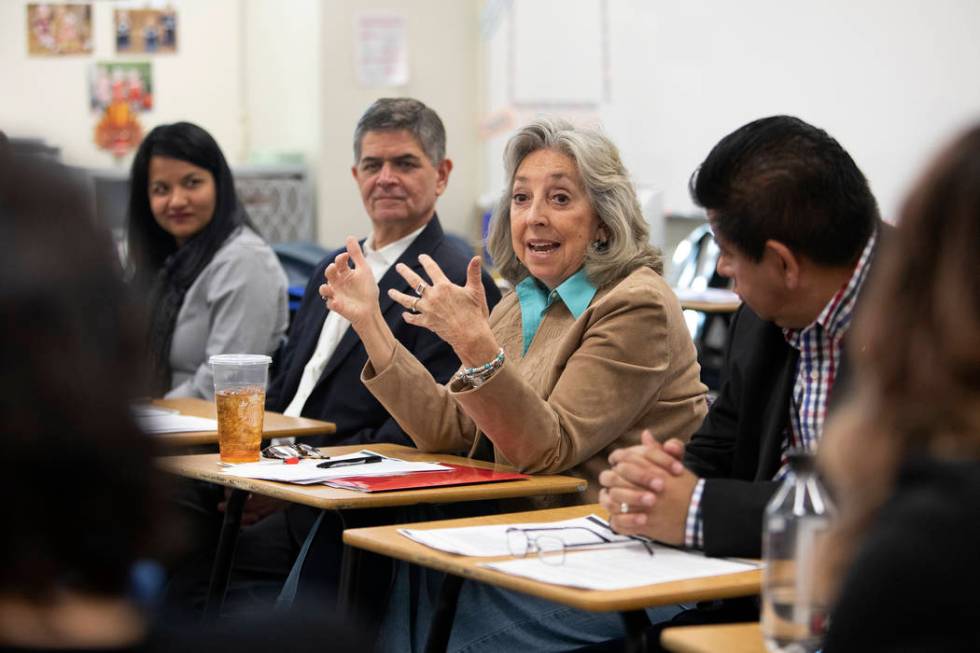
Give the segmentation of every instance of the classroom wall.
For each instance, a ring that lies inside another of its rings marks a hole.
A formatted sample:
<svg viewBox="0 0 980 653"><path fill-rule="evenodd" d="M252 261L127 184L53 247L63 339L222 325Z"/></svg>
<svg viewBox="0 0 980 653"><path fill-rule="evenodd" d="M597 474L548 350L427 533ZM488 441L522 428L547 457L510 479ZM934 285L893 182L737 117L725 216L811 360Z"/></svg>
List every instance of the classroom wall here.
<svg viewBox="0 0 980 653"><path fill-rule="evenodd" d="M233 165L295 153L307 160L316 181L319 241L333 247L348 234L366 234L367 224L350 174L352 129L363 109L378 96L413 95L435 107L446 123L455 171L439 207L446 227L468 235L475 231L475 208L479 195L498 192L503 182L500 156L509 128L484 140L476 126L505 106L515 89L524 95L561 93L585 101L599 97L594 110L578 111L578 119L601 123L618 143L637 182L662 188L667 211L692 211L685 187L690 173L720 136L752 118L779 112L794 113L829 130L849 149L870 179L886 216L893 216L910 180L940 141L971 120L980 119L980 57L980 4L972 0L828 0L822 3L770 0L668 2L659 0L307 0L171 0L179 13L179 53L154 56L155 110L141 116L144 128L184 118L198 122L213 133ZM26 56L26 2L0 1L0 127L15 136L40 136L61 148L67 163L98 168L129 165L129 157L118 162L91 144L97 117L88 110L88 72L91 62L115 59L111 11L127 3L94 2L95 54L42 59ZM364 88L354 79L354 21L358 11L393 10L407 17L410 81L399 88ZM509 51L509 18L516 10L524 16L519 53ZM605 40L583 40L584 30L604 26ZM595 52L605 56L606 67L582 63ZM509 87L516 70L521 83Z"/></svg>
<svg viewBox="0 0 980 653"><path fill-rule="evenodd" d="M63 159L69 164L95 168L128 167L131 155L117 162L111 154L96 148L92 136L99 117L89 109L88 71L93 62L116 59L113 26L113 9L125 5L105 2L93 3L94 54L53 57L28 57L26 42L27 2L0 1L0 95L0 128L12 136L44 138L48 143L61 148ZM237 0L173 0L172 5L178 10L178 53L171 55L118 57L124 59L153 61L154 111L139 115L146 132L157 124L179 120L192 120L212 133L232 162L244 160L243 113L243 91L240 59L241 29L241 3Z"/></svg>
<svg viewBox="0 0 980 653"><path fill-rule="evenodd" d="M893 218L910 182L940 142L971 121L980 120L980 56L980 3L970 0L827 0L817 3L794 0L689 0L674 2L643 0L516 0L514 4L490 1L483 3L485 23L488 12L503 14L484 44L483 77L486 87L483 117L501 109L508 96L508 65L522 75L548 75L548 70L535 71L535 63L556 47L575 48L566 35L580 28L582 16L599 15L592 23L598 31L607 20L608 94L585 119L596 119L619 144L625 162L639 182L662 187L667 211L694 211L685 187L690 174L720 137L752 119L778 113L791 113L828 130L847 148L870 180L885 215ZM536 39L526 39L508 64L508 15L526 3L545 5L553 21L537 25ZM484 143L483 191L494 191L503 185L500 155L504 134ZM585 82L595 88L594 72Z"/></svg>
<svg viewBox="0 0 980 653"><path fill-rule="evenodd" d="M471 0L333 0L322 17L321 63L324 82L321 101L321 125L320 168L317 187L320 241L327 246L340 246L347 235L366 235L370 227L350 171L353 162L352 137L357 121L369 104L379 97L408 96L418 98L434 109L441 117L447 130L447 154L454 164L448 187L437 206L443 227L465 236L477 233L475 203L479 186L478 161L480 153L476 130L478 110L478 1ZM365 88L355 80L355 17L360 11L392 10L406 17L408 36L409 82L396 88Z"/></svg>
<svg viewBox="0 0 980 653"><path fill-rule="evenodd" d="M324 80L321 73L320 58L321 18L325 5L318 0L289 0L288 4L278 0L245 0L242 6L241 66L245 100L242 137L247 158L255 162L273 162L283 159L301 159L306 162L315 178L319 158L321 91Z"/></svg>

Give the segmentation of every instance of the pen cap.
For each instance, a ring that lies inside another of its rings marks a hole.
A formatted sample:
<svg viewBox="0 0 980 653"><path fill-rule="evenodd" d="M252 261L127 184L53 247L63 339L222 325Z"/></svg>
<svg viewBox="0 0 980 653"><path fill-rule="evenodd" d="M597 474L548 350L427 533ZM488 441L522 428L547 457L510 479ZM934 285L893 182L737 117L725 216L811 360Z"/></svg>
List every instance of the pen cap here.
<svg viewBox="0 0 980 653"><path fill-rule="evenodd" d="M271 364L271 357L259 354L222 354L209 357L209 363L213 371L215 391L249 388L259 388L264 390L266 386L269 365Z"/></svg>

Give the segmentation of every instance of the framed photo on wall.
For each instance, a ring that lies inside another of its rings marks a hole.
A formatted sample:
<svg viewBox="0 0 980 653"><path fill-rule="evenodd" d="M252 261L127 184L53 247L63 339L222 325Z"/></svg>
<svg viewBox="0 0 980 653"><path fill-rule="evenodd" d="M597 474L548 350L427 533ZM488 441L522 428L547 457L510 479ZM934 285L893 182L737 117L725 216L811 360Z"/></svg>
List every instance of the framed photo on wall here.
<svg viewBox="0 0 980 653"><path fill-rule="evenodd" d="M152 69L150 62L113 61L93 63L90 73L90 104L93 111L105 111L113 103L124 102L129 105L130 110L137 113L152 110L153 106L153 92Z"/></svg>
<svg viewBox="0 0 980 653"><path fill-rule="evenodd" d="M28 55L33 56L51 56L89 54L93 52L92 35L92 6L88 3L69 4L29 3L27 7Z"/></svg>
<svg viewBox="0 0 980 653"><path fill-rule="evenodd" d="M114 36L117 54L171 54L177 51L177 27L176 10L167 8L162 10L152 9L114 9Z"/></svg>

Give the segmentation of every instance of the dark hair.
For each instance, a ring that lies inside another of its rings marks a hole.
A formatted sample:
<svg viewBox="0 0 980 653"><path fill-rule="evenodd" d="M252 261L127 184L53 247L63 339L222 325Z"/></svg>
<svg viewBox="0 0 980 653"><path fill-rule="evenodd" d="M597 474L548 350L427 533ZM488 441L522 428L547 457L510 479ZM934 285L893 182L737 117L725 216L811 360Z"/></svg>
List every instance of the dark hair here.
<svg viewBox="0 0 980 653"><path fill-rule="evenodd" d="M136 286L148 292L150 315L148 338L149 372L154 381L151 394L164 394L171 387L170 348L176 320L187 290L229 237L243 224L255 229L237 198L231 172L217 143L205 130L191 123L179 122L154 128L141 143L133 162L131 171L128 231L129 254ZM152 156L162 156L185 161L210 171L215 181L215 211L212 220L178 250L175 238L158 225L151 212L148 185L148 170Z"/></svg>
<svg viewBox="0 0 980 653"><path fill-rule="evenodd" d="M360 118L355 129L353 145L355 164L360 160L362 140L366 133L372 131L407 131L411 133L434 166L438 166L445 159L446 143L446 134L443 124L437 113L421 102L411 98L382 98L375 101Z"/></svg>
<svg viewBox="0 0 980 653"><path fill-rule="evenodd" d="M848 153L826 132L794 117L774 116L754 121L725 136L713 149L692 176L688 187L697 205L714 212L712 221L720 236L753 260L761 260L766 240L776 240L818 264L833 266L853 264L859 257L879 218L878 208L866 179Z"/></svg>
<svg viewBox="0 0 980 653"><path fill-rule="evenodd" d="M131 167L128 224L128 247L129 257L138 279L146 284L163 265L167 258L177 250L176 239L156 223L150 208L148 175L150 161L153 156L161 156L186 161L209 171L214 178L216 198L214 218L204 229L187 242L196 244L197 257L209 261L235 228L242 224L252 225L238 200L231 171L218 145L211 135L199 126L187 122L159 125L151 131L142 142L135 156Z"/></svg>
<svg viewBox="0 0 980 653"><path fill-rule="evenodd" d="M0 518L5 534L0 540L0 593L18 595L39 602L51 599L56 591L64 589L117 596L126 589L131 562L148 550L154 524L160 519L151 441L135 428L128 400L143 391L138 382L137 357L142 330L121 279L121 271L109 233L97 226L87 196L72 185L68 173L53 164L20 160L15 165L0 164L0 241L9 245L0 262L0 409L4 419L1 447L8 465L0 476Z"/></svg>

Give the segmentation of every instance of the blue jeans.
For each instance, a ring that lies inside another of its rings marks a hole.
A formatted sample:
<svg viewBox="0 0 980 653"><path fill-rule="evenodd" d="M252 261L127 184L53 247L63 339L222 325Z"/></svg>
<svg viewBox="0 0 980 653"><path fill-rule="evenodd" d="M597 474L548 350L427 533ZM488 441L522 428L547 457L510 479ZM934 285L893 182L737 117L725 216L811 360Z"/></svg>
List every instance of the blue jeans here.
<svg viewBox="0 0 980 653"><path fill-rule="evenodd" d="M473 581L465 581L460 592L455 619L447 651L451 653L472 653L514 651L559 652L622 637L626 634L619 613L584 611L516 592ZM385 653L423 651L444 574L402 563L398 566L377 649ZM647 614L653 624L671 619L684 609L679 605L647 609Z"/></svg>

